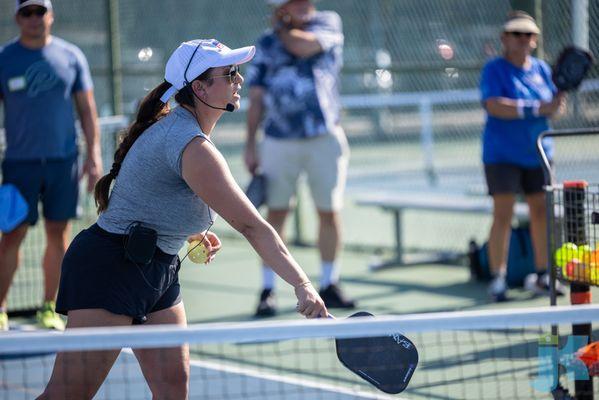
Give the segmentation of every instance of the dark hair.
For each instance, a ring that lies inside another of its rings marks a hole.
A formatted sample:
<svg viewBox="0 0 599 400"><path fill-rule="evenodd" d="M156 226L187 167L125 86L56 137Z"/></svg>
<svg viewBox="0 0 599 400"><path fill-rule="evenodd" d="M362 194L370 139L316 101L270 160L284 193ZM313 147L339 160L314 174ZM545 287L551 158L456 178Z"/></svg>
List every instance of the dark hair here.
<svg viewBox="0 0 599 400"><path fill-rule="evenodd" d="M159 99L171 85L167 82L163 82L146 95L140 104L135 121L128 129L126 134L123 137L114 155L114 160L110 172L102 177L96 184L95 189L95 201L98 213L104 211L108 205L110 185L117 176L123 161L127 153L133 144L144 131L156 122L168 114L170 110L168 103L164 103Z"/></svg>
<svg viewBox="0 0 599 400"><path fill-rule="evenodd" d="M140 104L135 121L128 129L125 135L123 135L118 148L114 155L114 160L110 172L102 177L96 184L94 194L98 214L103 211L108 207L110 187L112 182L117 176L127 153L140 135L155 123L167 115L171 111L168 102L164 103L159 99L171 86L168 82L164 81L147 94ZM177 103L194 107L194 97L191 88L191 82L176 93L175 99ZM191 81L200 80L208 81L209 86L212 82L208 75L209 69Z"/></svg>

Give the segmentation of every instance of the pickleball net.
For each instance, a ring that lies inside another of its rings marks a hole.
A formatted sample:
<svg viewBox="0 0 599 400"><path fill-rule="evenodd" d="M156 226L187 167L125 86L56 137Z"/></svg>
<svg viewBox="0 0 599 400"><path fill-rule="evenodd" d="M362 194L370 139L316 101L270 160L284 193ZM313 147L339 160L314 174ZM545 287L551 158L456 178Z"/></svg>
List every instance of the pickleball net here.
<svg viewBox="0 0 599 400"><path fill-rule="evenodd" d="M124 347L95 399L150 399L151 393L131 348L165 348L188 342L191 355L189 399L383 399L387 398L436 399L554 399L558 390L572 389L574 377L557 372L573 371L581 365L575 353L581 342L568 350L568 329L574 323L598 322L599 305L433 313L378 317L374 319L303 320L206 324L197 324L184 328L170 326L74 329L65 333L45 332L11 332L0 335L0 399L6 400L35 398L44 388L51 374L56 351L104 350ZM346 370L336 358L334 337L342 338L389 335L402 332L417 345L420 361L407 390L399 395L391 396L376 390L359 377ZM89 358L82 357L81 361L70 367L93 371L93 365ZM160 362L159 373L165 376L173 369L167 362ZM560 326L560 338L550 336L552 324Z"/></svg>

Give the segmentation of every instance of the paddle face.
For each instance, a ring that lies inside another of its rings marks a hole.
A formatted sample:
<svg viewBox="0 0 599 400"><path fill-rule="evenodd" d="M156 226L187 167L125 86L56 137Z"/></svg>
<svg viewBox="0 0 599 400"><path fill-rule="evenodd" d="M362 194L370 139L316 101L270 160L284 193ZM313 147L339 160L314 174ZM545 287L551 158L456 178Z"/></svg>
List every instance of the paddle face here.
<svg viewBox="0 0 599 400"><path fill-rule="evenodd" d="M572 46L564 49L561 53L553 69L552 78L557 88L561 91L575 90L580 84L593 63L592 55L586 50Z"/></svg>
<svg viewBox="0 0 599 400"><path fill-rule="evenodd" d="M10 232L16 228L20 224L24 221L28 214L29 210L28 204L14 184L6 184L0 185L0 231L6 233Z"/></svg>
<svg viewBox="0 0 599 400"><path fill-rule="evenodd" d="M253 176L246 190L246 195L253 205L257 209L266 202L266 178L263 174L258 174Z"/></svg>
<svg viewBox="0 0 599 400"><path fill-rule="evenodd" d="M336 339L336 349L338 358L344 366L385 393L396 394L406 389L418 363L418 353L414 344L403 335L397 333L389 336L342 339ZM373 315L367 312L357 312L349 317L364 317Z"/></svg>

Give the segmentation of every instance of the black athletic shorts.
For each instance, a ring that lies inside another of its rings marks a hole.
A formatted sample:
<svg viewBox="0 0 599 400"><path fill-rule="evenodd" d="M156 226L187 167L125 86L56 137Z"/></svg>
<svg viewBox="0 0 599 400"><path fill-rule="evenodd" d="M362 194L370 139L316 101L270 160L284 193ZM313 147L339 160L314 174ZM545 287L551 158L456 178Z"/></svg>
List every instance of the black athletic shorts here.
<svg viewBox="0 0 599 400"><path fill-rule="evenodd" d="M57 312L66 315L70 310L100 308L116 314L131 316L134 323L143 323L148 314L171 307L181 301L178 273L181 265L178 256L165 253L157 248L152 261L147 265L137 265L125 258L124 241L125 235L109 233L95 224L81 232L74 238L65 255L62 265L60 284L56 307Z"/></svg>
<svg viewBox="0 0 599 400"><path fill-rule="evenodd" d="M512 164L485 164L484 168L489 195L500 194L516 194L523 193L526 195L543 192L544 178L543 170L541 167L527 168Z"/></svg>

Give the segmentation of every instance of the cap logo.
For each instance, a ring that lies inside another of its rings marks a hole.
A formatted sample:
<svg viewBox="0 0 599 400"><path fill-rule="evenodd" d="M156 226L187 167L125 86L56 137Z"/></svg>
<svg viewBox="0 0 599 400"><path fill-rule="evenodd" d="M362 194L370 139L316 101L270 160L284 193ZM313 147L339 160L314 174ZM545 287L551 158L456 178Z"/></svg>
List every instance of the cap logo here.
<svg viewBox="0 0 599 400"><path fill-rule="evenodd" d="M210 39L212 40L203 40L200 42L200 46L205 49L215 51L213 50L221 51L224 47L224 45L218 41L214 39Z"/></svg>

